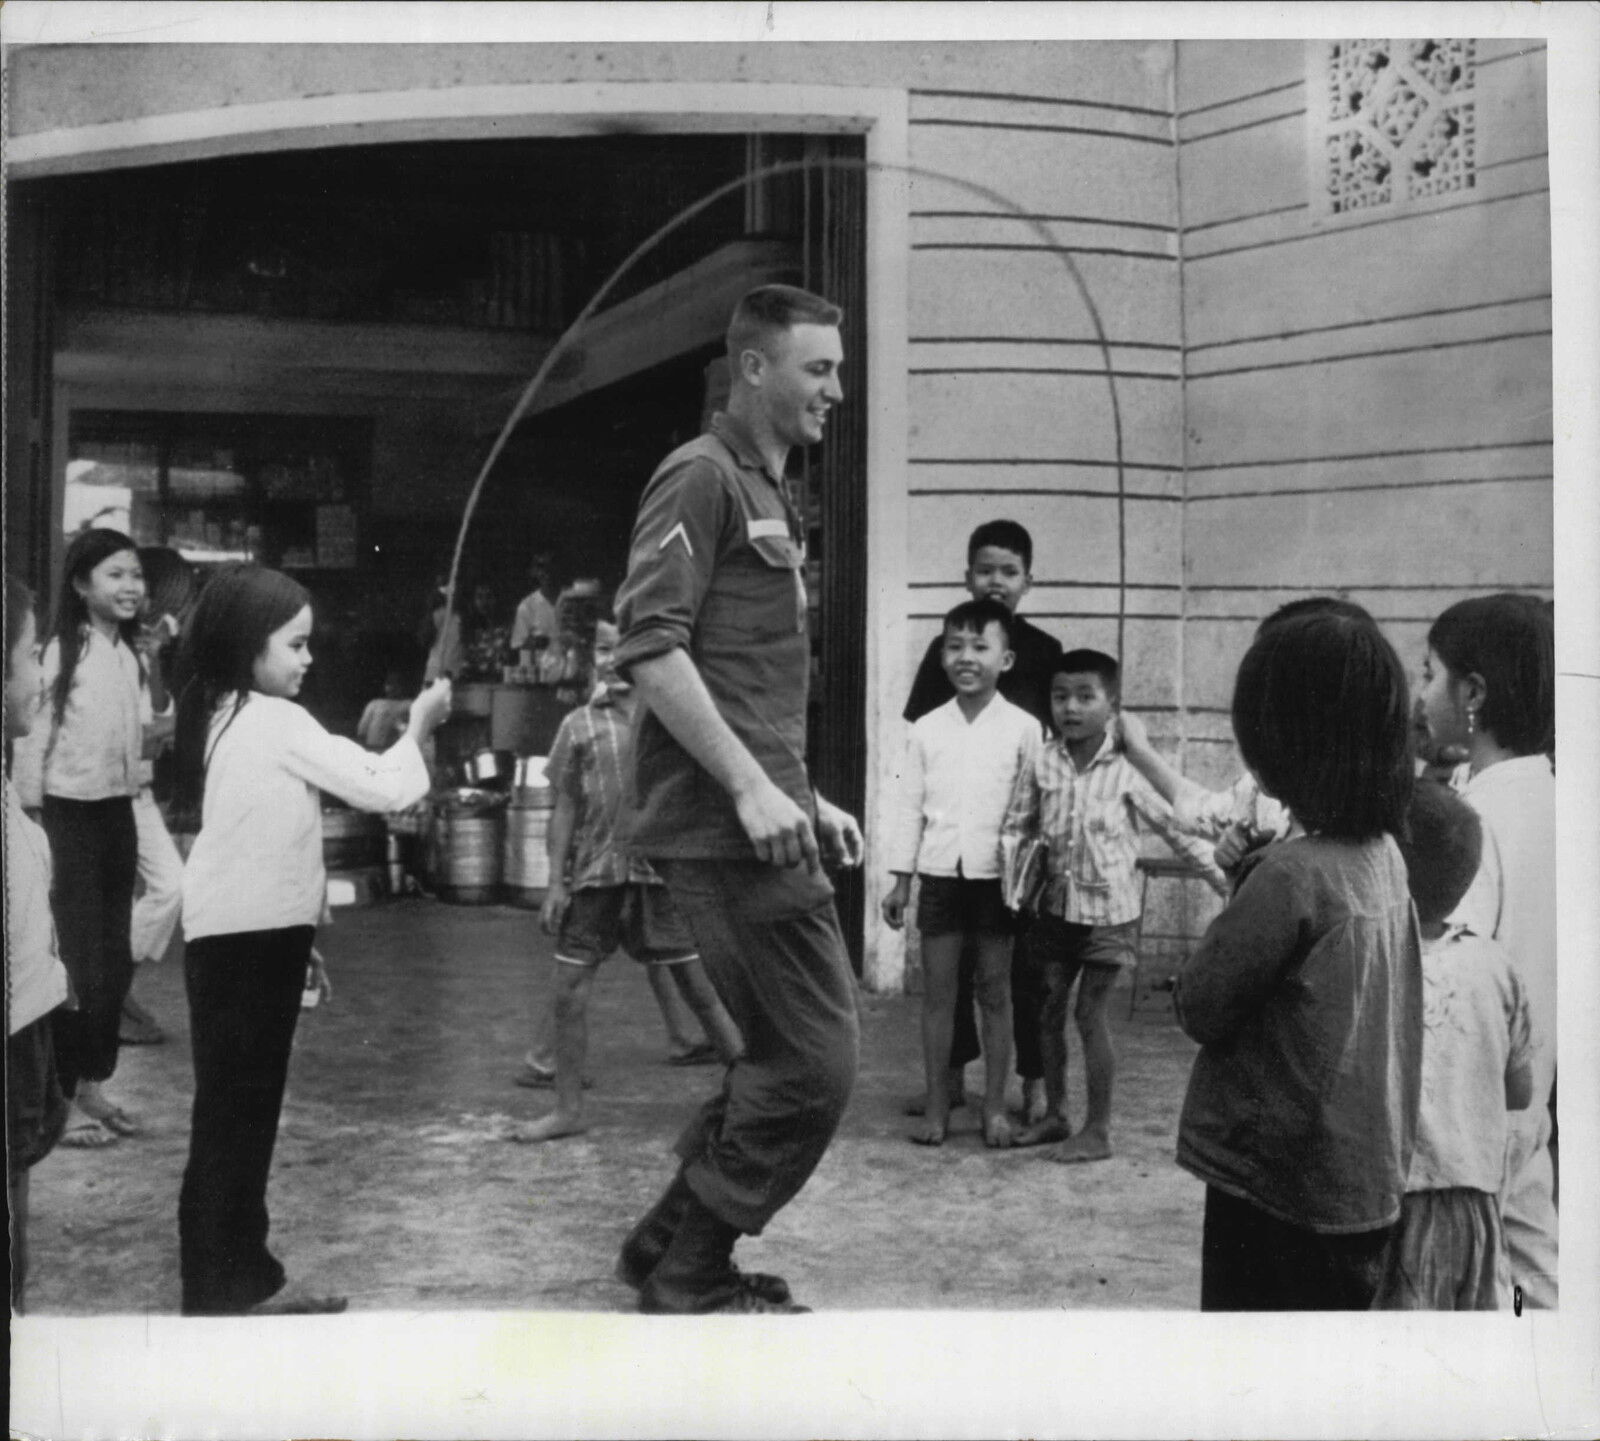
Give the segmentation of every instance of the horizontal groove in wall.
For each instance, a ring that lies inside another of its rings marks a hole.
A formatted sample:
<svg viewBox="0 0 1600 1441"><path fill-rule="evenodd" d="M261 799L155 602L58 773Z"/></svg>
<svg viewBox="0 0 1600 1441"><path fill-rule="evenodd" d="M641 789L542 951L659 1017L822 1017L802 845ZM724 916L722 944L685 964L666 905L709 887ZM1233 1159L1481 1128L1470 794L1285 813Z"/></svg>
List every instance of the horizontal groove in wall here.
<svg viewBox="0 0 1600 1441"><path fill-rule="evenodd" d="M1550 336L1553 332L1548 328L1503 333L1502 334L1345 353L1337 353L1324 356L1198 371L1191 369L1187 372L1187 381L1191 383L1218 378L1323 365L1409 354L1415 354Z"/></svg>
<svg viewBox="0 0 1600 1441"><path fill-rule="evenodd" d="M1302 202L1291 205L1282 206L1197 224L1185 226L1182 233L1185 237L1207 230L1274 216L1307 210L1310 206Z"/></svg>
<svg viewBox="0 0 1600 1441"><path fill-rule="evenodd" d="M1539 439L1497 441L1458 446L1420 447L1367 452L1236 461L1189 465L1187 469L1192 472L1200 472L1273 466L1298 466L1327 463L1384 459L1409 456L1463 453L1501 449L1515 449L1551 445L1550 437Z"/></svg>
<svg viewBox="0 0 1600 1441"><path fill-rule="evenodd" d="M1437 611L1424 615L1394 615L1376 612L1370 607L1366 607L1380 625L1430 625L1439 617ZM1258 618L1223 614L1215 615L1189 613L1187 621L1226 622L1253 627L1260 623ZM1312 590L1332 592L1333 588L1312 587ZM1481 593L1487 594L1492 588L1484 587ZM1480 593L1475 586L1474 593Z"/></svg>
<svg viewBox="0 0 1600 1441"><path fill-rule="evenodd" d="M1401 480L1326 486L1287 486L1277 490L1248 490L1189 495L1189 503L1197 503L1241 499L1260 500L1305 495L1323 495L1380 491L1391 492L1434 488L1533 482L1553 483L1553 476L1548 473L1406 481Z"/></svg>
<svg viewBox="0 0 1600 1441"><path fill-rule="evenodd" d="M1068 223L1150 230L1169 234L1176 233L1176 226L1144 221L1114 219L1103 217L1041 213L1017 213L993 210L958 210L914 209L907 212L911 218L979 219L1018 222Z"/></svg>
<svg viewBox="0 0 1600 1441"><path fill-rule="evenodd" d="M1198 263L1226 256L1318 239L1334 238L1357 231L1388 225L1432 218L1470 208L1549 194L1548 184L1497 195L1476 194L1462 202L1378 217L1373 220L1312 229L1299 233L1208 251L1185 253L1186 263Z"/></svg>
<svg viewBox="0 0 1600 1441"><path fill-rule="evenodd" d="M1551 293L1547 291L1531 295L1476 302L1471 304L1430 309L1260 334L1248 335L1190 345L1186 353L1191 354L1230 346L1291 339L1314 334L1325 334L1409 321L1476 312L1515 305L1535 303L1552 299Z"/></svg>
<svg viewBox="0 0 1600 1441"><path fill-rule="evenodd" d="M980 488L909 488L906 494L913 498L960 496L1027 496L1053 498L1091 499L1113 501L1119 500L1119 492L1114 490L1070 489L1047 487L1007 487L1001 488L984 487ZM1130 502L1170 503L1182 504L1182 496L1124 492L1120 497Z"/></svg>
<svg viewBox="0 0 1600 1441"><path fill-rule="evenodd" d="M946 367L910 367L907 373L913 375L1009 374L1105 377L1108 373L1104 367L1092 368L1029 366L950 366ZM1109 373L1119 379L1166 381L1176 381L1179 377L1172 373L1133 371L1115 369Z"/></svg>
<svg viewBox="0 0 1600 1441"><path fill-rule="evenodd" d="M914 335L907 338L910 344L1001 344L1011 346L1040 345L1083 345L1098 346L1099 342L1092 336L1059 337L987 335L983 336L932 336ZM1111 339L1106 342L1113 349L1139 349L1177 353L1182 349L1177 344Z"/></svg>
<svg viewBox="0 0 1600 1441"><path fill-rule="evenodd" d="M1479 69L1512 60L1521 59L1534 55L1543 54L1548 47L1544 44L1535 44L1497 55L1478 59L1475 64Z"/></svg>
<svg viewBox="0 0 1600 1441"><path fill-rule="evenodd" d="M1284 111L1237 124L1195 134L1182 136L1180 144L1186 145L1262 127L1271 124L1305 115L1307 109L1302 106L1298 108Z"/></svg>
<svg viewBox="0 0 1600 1441"><path fill-rule="evenodd" d="M933 457L911 456L907 463L929 465L1006 465L1099 467L1115 469L1118 463L1115 459L1073 457ZM1147 470L1177 474L1183 470L1182 465L1126 459L1122 463L1125 470Z"/></svg>
<svg viewBox="0 0 1600 1441"><path fill-rule="evenodd" d="M1272 585L1235 583L1190 583L1186 589L1193 592L1257 594L1262 593L1281 593L1287 595L1335 590L1343 592L1358 591L1365 593L1441 591L1472 589L1490 593L1497 591L1524 590L1549 590L1549 585L1535 582L1468 582L1448 581L1395 583L1377 582L1353 585L1347 582L1331 587L1298 582ZM1216 619L1220 617L1193 617Z"/></svg>
<svg viewBox="0 0 1600 1441"><path fill-rule="evenodd" d="M1112 102L1009 92L914 87L909 90L910 97L934 97L1010 101L1034 104L1047 104L1095 109L1169 119L1171 111Z"/></svg>
<svg viewBox="0 0 1600 1441"><path fill-rule="evenodd" d="M1183 119L1204 113L1298 88L1304 85L1304 79L1297 79L1279 85L1203 105L1186 110L1181 109L1176 112L1176 118Z"/></svg>
<svg viewBox="0 0 1600 1441"><path fill-rule="evenodd" d="M1176 263L1176 256L1171 254L1113 247L1093 247L1066 245L1057 246L1006 242L940 242L914 242L909 248L914 251L958 251L973 252L1014 251L1031 251L1049 254L1068 252L1074 255L1105 255Z"/></svg>
<svg viewBox="0 0 1600 1441"><path fill-rule="evenodd" d="M1174 143L1170 136L1145 135L1132 131L1120 131L1094 127L1043 124L1034 122L912 117L907 123L914 128L935 127L969 129L1002 130L1017 132L1036 132L1079 135L1173 148Z"/></svg>

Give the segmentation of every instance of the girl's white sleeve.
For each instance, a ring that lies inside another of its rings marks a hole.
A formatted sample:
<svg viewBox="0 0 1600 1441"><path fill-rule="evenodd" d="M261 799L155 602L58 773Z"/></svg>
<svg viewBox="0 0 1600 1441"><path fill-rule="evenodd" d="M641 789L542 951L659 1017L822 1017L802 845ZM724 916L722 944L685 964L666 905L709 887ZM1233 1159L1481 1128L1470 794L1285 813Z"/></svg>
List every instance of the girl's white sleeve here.
<svg viewBox="0 0 1600 1441"><path fill-rule="evenodd" d="M408 734L382 754L370 752L349 738L332 735L299 706L289 706L283 765L293 774L355 808L378 813L399 810L416 803L427 794L430 782L427 768L416 742Z"/></svg>

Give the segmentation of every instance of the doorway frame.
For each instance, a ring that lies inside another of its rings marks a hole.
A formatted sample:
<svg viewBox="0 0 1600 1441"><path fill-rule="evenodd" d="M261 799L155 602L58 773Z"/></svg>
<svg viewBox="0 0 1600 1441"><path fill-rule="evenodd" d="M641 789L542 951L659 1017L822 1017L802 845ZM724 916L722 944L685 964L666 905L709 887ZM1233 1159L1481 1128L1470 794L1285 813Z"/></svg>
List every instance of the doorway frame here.
<svg viewBox="0 0 1600 1441"><path fill-rule="evenodd" d="M13 181L249 154L403 142L592 136L627 129L643 134L784 132L863 135L868 163L903 168L909 159L908 92L905 88L698 82L590 82L573 84L534 83L342 93L182 111L86 126L42 130L9 139L7 168ZM898 739L899 703L907 681L908 342L909 178L905 169L881 168L866 174L866 296L869 316L865 385L868 400L865 672L867 701L864 830L871 842L887 834L883 762ZM869 861L866 877L862 982L869 991L897 991L904 982L904 956L899 937L876 920L887 877ZM59 503L52 505L51 572L60 564ZM52 491L59 496L65 454L52 456Z"/></svg>

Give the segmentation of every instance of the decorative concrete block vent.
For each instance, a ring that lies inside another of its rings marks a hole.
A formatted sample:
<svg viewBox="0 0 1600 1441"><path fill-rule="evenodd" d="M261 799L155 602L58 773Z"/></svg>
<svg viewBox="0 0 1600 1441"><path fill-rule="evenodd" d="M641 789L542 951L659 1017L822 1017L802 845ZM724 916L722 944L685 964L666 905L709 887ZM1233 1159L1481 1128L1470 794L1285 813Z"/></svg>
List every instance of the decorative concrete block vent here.
<svg viewBox="0 0 1600 1441"><path fill-rule="evenodd" d="M1329 223L1377 209L1401 207L1474 187L1476 166L1475 43L1472 39L1321 40L1308 43L1307 118L1310 199L1313 223Z"/></svg>

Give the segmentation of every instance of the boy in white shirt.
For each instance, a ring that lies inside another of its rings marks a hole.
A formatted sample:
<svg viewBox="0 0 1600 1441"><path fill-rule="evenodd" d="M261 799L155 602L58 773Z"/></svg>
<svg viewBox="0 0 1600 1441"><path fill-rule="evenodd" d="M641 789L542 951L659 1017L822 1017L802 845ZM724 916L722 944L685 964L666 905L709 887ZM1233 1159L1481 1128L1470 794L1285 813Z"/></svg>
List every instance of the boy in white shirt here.
<svg viewBox="0 0 1600 1441"><path fill-rule="evenodd" d="M918 910L924 973L922 1031L927 1097L923 1122L910 1136L917 1144L941 1146L949 1129L948 1075L959 963L964 943L970 938L978 948L977 995L982 1014L985 1073L983 1136L990 1147L1009 1147L1012 1135L1005 1109L1005 1086L1011 1062L1010 966L1015 922L1001 896L1000 829L1014 782L1040 749L1038 720L997 694L998 679L1013 663L1010 610L987 596L960 604L945 616L941 663L957 694L913 725L891 833L890 868L896 882L881 906L885 922L898 930L903 924L913 874L923 878Z"/></svg>

